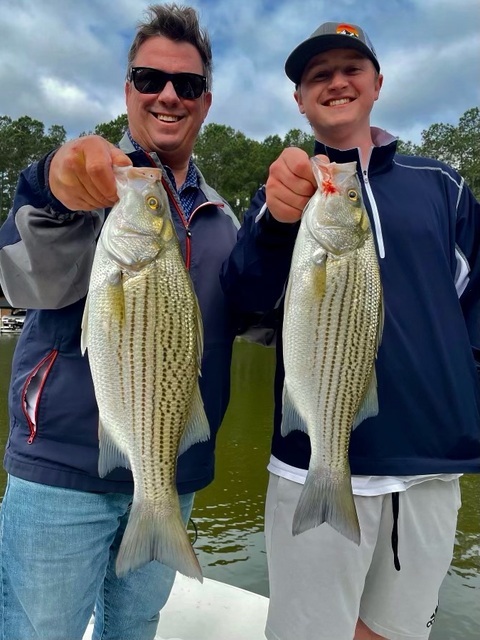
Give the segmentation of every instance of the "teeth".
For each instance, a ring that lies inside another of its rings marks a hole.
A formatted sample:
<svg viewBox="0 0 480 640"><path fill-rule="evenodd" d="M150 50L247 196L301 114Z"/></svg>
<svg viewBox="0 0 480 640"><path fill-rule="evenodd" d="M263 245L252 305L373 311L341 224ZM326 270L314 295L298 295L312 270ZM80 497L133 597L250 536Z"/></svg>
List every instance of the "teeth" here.
<svg viewBox="0 0 480 640"><path fill-rule="evenodd" d="M180 118L176 116L171 116L163 114L157 114L157 119L158 119L165 122L177 122Z"/></svg>
<svg viewBox="0 0 480 640"><path fill-rule="evenodd" d="M348 98L343 98L345 99L341 99L333 100L329 102L329 106L336 106L346 104L350 102L350 99Z"/></svg>

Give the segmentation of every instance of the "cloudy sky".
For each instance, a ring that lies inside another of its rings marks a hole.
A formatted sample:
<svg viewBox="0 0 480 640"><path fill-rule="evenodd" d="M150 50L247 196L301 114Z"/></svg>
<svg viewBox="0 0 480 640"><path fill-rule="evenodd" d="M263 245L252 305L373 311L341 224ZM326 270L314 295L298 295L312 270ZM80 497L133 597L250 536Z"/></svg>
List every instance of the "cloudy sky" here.
<svg viewBox="0 0 480 640"><path fill-rule="evenodd" d="M188 3L199 10L202 23L211 34L214 56L214 101L207 121L228 125L259 141L274 133L283 137L292 127L310 131L308 124L298 112L292 96L293 86L283 73L284 61L292 49L325 21L345 21L363 25L375 45L385 78L381 96L374 109L371 122L406 140L420 142L421 131L436 123L456 124L465 111L480 104L480 0L192 0ZM16 119L24 114L39 120L48 127L54 124L64 125L69 138L90 130L100 123L107 122L124 112L124 80L126 56L137 21L143 17L149 0L0 0L0 114Z"/></svg>

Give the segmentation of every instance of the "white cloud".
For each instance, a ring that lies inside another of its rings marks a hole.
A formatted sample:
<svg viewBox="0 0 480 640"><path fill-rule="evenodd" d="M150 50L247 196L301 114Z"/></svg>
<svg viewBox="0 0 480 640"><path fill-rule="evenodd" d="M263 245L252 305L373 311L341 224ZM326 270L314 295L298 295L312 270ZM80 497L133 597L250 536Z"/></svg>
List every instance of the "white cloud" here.
<svg viewBox="0 0 480 640"><path fill-rule="evenodd" d="M466 110L480 104L480 20L477 0L370 0L361 3L355 0L248 0L240 3L228 0L192 0L211 36L214 54L214 102L207 121L228 125L258 140L274 134L284 136L292 127L309 131L309 125L299 114L292 96L293 87L283 72L284 61L291 50L325 20L347 20L364 26L375 44L385 78L381 96L373 112L372 122L407 140L419 142L421 131L438 122L456 124ZM0 24L0 114L16 118L26 114L45 123L63 125L71 137L114 118L124 111L123 89L126 57L136 24L149 4L149 0L76 0L2 0Z"/></svg>

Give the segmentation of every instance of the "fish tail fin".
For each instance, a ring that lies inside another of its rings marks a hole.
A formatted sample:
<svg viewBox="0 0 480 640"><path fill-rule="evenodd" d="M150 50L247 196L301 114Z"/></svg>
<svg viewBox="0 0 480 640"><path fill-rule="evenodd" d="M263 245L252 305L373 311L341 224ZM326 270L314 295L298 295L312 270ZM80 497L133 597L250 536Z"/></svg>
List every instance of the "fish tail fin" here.
<svg viewBox="0 0 480 640"><path fill-rule="evenodd" d="M147 504L134 499L130 515L116 561L116 572L119 577L152 561L156 560L185 575L203 582L202 570L192 546L178 508L165 515L154 513Z"/></svg>
<svg viewBox="0 0 480 640"><path fill-rule="evenodd" d="M309 470L293 519L292 534L297 535L326 522L337 531L358 545L360 544L360 529L351 487L351 481L350 474L340 474L334 475L330 472L326 474L313 470Z"/></svg>

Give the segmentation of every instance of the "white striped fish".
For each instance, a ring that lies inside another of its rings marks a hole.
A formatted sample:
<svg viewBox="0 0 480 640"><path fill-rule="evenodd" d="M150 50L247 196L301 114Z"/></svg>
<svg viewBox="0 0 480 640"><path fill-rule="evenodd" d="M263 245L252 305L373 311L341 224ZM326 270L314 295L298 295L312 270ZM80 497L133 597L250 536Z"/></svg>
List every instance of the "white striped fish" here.
<svg viewBox="0 0 480 640"><path fill-rule="evenodd" d="M107 218L98 241L82 325L81 351L87 349L99 412L99 475L103 477L117 466L131 467L134 483L134 493L131 511L116 563L116 573L120 576L153 560L157 560L186 575L202 581L202 573L181 517L175 481L177 457L191 445L209 439L209 429L198 384L203 345L203 335L201 315L190 277L184 264L159 169L115 168L119 200Z"/></svg>
<svg viewBox="0 0 480 640"><path fill-rule="evenodd" d="M378 262L368 215L364 207L355 162L339 165L311 158L318 189L305 208L294 249L286 294L283 334L283 348L285 375L283 402L282 435L286 435L295 429L307 432L311 446L311 457L306 480L294 516L292 533L296 535L326 522L356 544L360 544L361 534L352 492L348 453L351 431L363 420L378 413L377 385L374 364L383 329L383 300Z"/></svg>

